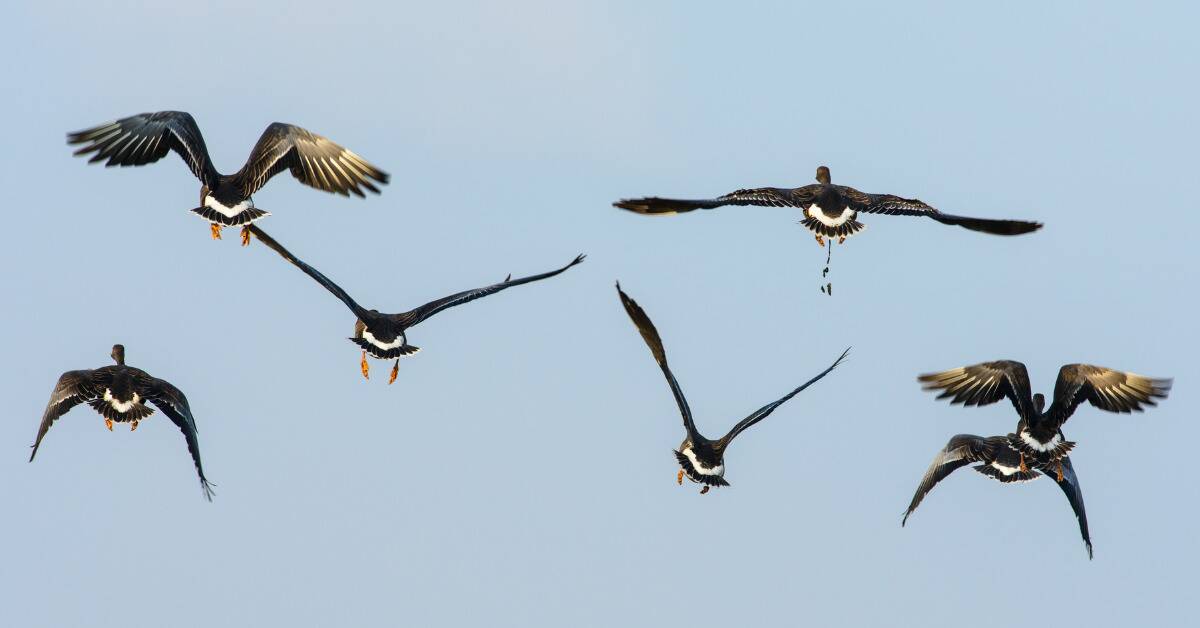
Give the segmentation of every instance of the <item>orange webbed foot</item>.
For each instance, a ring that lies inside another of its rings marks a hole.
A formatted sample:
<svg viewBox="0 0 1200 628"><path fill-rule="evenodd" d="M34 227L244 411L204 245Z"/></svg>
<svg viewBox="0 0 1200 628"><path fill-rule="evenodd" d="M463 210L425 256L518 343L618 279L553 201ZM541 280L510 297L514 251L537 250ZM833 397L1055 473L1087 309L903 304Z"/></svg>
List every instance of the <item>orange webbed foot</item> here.
<svg viewBox="0 0 1200 628"><path fill-rule="evenodd" d="M1063 465L1060 459L1057 466L1057 482L1063 482Z"/></svg>
<svg viewBox="0 0 1200 628"><path fill-rule="evenodd" d="M221 240L221 232L222 226L216 223L211 223L210 226L212 239L217 240Z"/></svg>
<svg viewBox="0 0 1200 628"><path fill-rule="evenodd" d="M389 385L393 384L396 380L398 375L398 367L399 361L397 358L391 371L390 376L388 383Z"/></svg>
<svg viewBox="0 0 1200 628"><path fill-rule="evenodd" d="M840 236L838 240L838 244L840 245L844 243L846 239L846 236Z"/></svg>
<svg viewBox="0 0 1200 628"><path fill-rule="evenodd" d="M366 355L365 349L362 354L360 366L362 375L365 379L369 379L369 366Z"/></svg>
<svg viewBox="0 0 1200 628"><path fill-rule="evenodd" d="M825 245L824 237L821 235L816 235L815 238L819 246L823 248Z"/></svg>
<svg viewBox="0 0 1200 628"><path fill-rule="evenodd" d="M708 485L706 485L700 490L700 494L703 495L709 492L710 488L712 488Z"/></svg>
<svg viewBox="0 0 1200 628"><path fill-rule="evenodd" d="M248 226L243 226L240 233L241 237L241 244L243 247L249 245L251 240L251 234Z"/></svg>
<svg viewBox="0 0 1200 628"><path fill-rule="evenodd" d="M130 425L130 430L131 432L136 430L138 426L139 422L138 420L133 420Z"/></svg>
<svg viewBox="0 0 1200 628"><path fill-rule="evenodd" d="M113 431L113 425L114 423L112 419L106 418L105 419L105 425L109 431Z"/></svg>
<svg viewBox="0 0 1200 628"><path fill-rule="evenodd" d="M1019 466L1019 470L1024 473L1027 473L1029 470L1026 464L1023 453L1020 455Z"/></svg>
<svg viewBox="0 0 1200 628"><path fill-rule="evenodd" d="M682 485L683 480L684 476L684 472L682 469L678 472L677 477L677 483L678 485Z"/></svg>

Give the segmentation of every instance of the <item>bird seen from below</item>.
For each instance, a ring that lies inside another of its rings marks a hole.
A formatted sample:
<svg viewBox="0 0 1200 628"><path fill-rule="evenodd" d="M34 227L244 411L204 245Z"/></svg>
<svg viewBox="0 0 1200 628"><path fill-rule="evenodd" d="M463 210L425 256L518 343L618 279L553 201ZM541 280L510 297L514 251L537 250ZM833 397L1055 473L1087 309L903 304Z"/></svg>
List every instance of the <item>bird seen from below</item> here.
<svg viewBox="0 0 1200 628"><path fill-rule="evenodd" d="M975 218L946 214L921 201L887 194L868 194L846 186L832 184L829 167L820 166L815 174L818 183L792 189L771 187L743 189L712 199L690 200L649 197L616 201L613 206L642 214L665 215L732 205L745 206L793 207L801 209L805 218L799 223L813 233L819 245L825 246L825 238L836 239L840 243L862 231L866 225L857 220L860 213L899 215L928 217L943 224L960 226L971 230L1000 235L1019 235L1038 230L1042 225L1037 222Z"/></svg>
<svg viewBox="0 0 1200 628"><path fill-rule="evenodd" d="M621 289L617 282L618 295L624 308L653 354L671 389L682 416L686 435L684 440L674 454L681 468L676 477L677 483L681 485L685 476L694 483L702 484L701 494L707 493L711 487L730 485L724 478L725 469L724 454L730 443L743 431L769 416L774 410L797 394L829 373L843 361L850 349L845 350L833 364L811 379L779 399L760 408L733 426L728 433L716 440L710 440L701 435L694 424L691 411L680 387L669 367L661 339L655 327L643 309Z"/></svg>
<svg viewBox="0 0 1200 628"><path fill-rule="evenodd" d="M961 434L953 437L935 457L922 479L902 519L902 526L934 486L956 470L971 463L981 463L973 468L980 473L1003 483L1015 483L1035 480L1043 473L1052 473L1044 466L1035 464L1035 468L1029 468L1020 459L1020 454L1010 446L1015 435L984 437L967 434ZM1081 534L1090 560L1093 553L1081 488L1069 457L1064 455L1056 461L1054 472L1057 483L1067 498L1077 518Z"/></svg>
<svg viewBox="0 0 1200 628"><path fill-rule="evenodd" d="M1117 413L1142 412L1142 405L1155 406L1155 399L1167 398L1172 383L1171 379L1154 378L1087 364L1069 364L1061 367L1055 386L1053 403L1045 410L1045 397L1040 393L1033 395L1027 369L1023 363L1010 360L998 360L919 376L923 389L941 391L937 399L950 398L950 403L971 406L989 405L1007 397L1017 411L1019 418L1016 432L1010 436L1009 445L1018 455L1017 468L1025 473L1031 460L1039 467L1054 467L1055 475L1061 480L1063 473L1061 462L1074 446L1073 442L1065 440L1060 428L1085 400L1101 410Z"/></svg>
<svg viewBox="0 0 1200 628"><path fill-rule="evenodd" d="M303 184L332 193L365 197L363 189L379 194L379 189L372 183L387 184L389 176L348 149L298 126L276 122L266 128L241 169L232 175L221 175L213 165L203 138L192 116L187 112L161 111L134 115L68 135L68 144L84 144L74 154L78 156L91 155L89 163L104 161L106 166L139 166L158 161L172 151L180 155L194 175L201 181L200 206L190 210L210 222L211 236L220 240L222 226L241 226L242 245L250 243L248 225L270 213L255 206L252 196L273 177L286 169Z"/></svg>
<svg viewBox="0 0 1200 628"><path fill-rule="evenodd" d="M123 345L118 344L113 347L111 355L116 364L95 369L69 371L61 375L54 389L41 421L29 461L32 462L45 435L56 420L78 404L86 402L103 417L107 427L111 432L114 423L128 423L131 431L135 430L141 421L153 413L154 409L145 404L149 402L163 412L183 433L201 483L205 498L211 501L213 493L202 467L198 443L196 425L188 401L182 392L167 381L155 378L143 371L125 364L125 351Z"/></svg>
<svg viewBox="0 0 1200 628"><path fill-rule="evenodd" d="M315 280L342 301L357 317L353 336L349 339L362 349L360 367L363 377L369 379L368 354L377 359L386 360L395 360L388 384L394 383L398 375L399 357L415 354L421 349L408 343L406 334L408 329L442 311L512 287L553 277L582 262L586 256L582 254L563 267L545 273L514 279L510 275L502 282L479 288L460 292L432 301L407 312L392 314L362 307L341 288L320 272L298 258L255 224L249 227L260 241Z"/></svg>

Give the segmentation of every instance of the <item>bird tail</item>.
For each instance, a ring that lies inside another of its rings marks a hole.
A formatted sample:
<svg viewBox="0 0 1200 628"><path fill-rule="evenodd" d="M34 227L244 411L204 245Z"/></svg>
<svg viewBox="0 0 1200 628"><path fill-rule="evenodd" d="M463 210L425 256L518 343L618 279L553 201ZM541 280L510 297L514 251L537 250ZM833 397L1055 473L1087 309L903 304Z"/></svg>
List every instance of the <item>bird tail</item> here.
<svg viewBox="0 0 1200 628"><path fill-rule="evenodd" d="M726 204L717 200L697 200L671 199L655 197L634 199L624 199L613 203L613 206L640 214L655 215L667 215L692 211L698 209L712 209Z"/></svg>
<svg viewBox="0 0 1200 628"><path fill-rule="evenodd" d="M860 232L867 226L852 218L836 226L828 225L813 217L807 217L799 223L814 234L829 237L847 238Z"/></svg>
<svg viewBox="0 0 1200 628"><path fill-rule="evenodd" d="M202 206L191 209L190 211L213 223L231 227L247 225L259 219L269 215L271 213L254 207L247 207L234 216L230 217L223 214L207 206Z"/></svg>
<svg viewBox="0 0 1200 628"><path fill-rule="evenodd" d="M943 224L960 226L970 230L998 235L1008 236L1026 234L1040 229L1043 225L1037 222L1013 220L1001 220L966 217L940 213L929 214L934 219Z"/></svg>

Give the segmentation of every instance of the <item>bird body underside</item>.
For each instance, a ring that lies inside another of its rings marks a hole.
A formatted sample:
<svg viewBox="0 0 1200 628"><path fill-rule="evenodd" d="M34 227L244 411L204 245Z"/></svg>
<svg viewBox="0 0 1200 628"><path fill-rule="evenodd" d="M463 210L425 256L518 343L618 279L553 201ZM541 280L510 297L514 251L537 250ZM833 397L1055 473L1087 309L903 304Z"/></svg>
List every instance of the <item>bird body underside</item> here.
<svg viewBox="0 0 1200 628"><path fill-rule="evenodd" d="M1069 454L1075 445L1074 441L1068 441L1062 438L1059 434L1055 433L1047 440L1038 439L1028 431L1023 429L1018 434L1014 434L1009 437L1009 445L1011 449L1023 455L1040 464L1047 464L1056 462Z"/></svg>
<svg viewBox="0 0 1200 628"><path fill-rule="evenodd" d="M843 240L864 230L867 226L856 220L858 213L848 206L843 206L841 210L833 210L823 207L816 202L803 210L805 218L799 223L815 235L833 238L835 237Z"/></svg>
<svg viewBox="0 0 1200 628"><path fill-rule="evenodd" d="M692 448L685 448L681 450L675 450L674 453L686 477L694 483L703 484L707 486L729 486L728 482L723 479L724 469L723 462L709 462L698 458Z"/></svg>
<svg viewBox="0 0 1200 628"><path fill-rule="evenodd" d="M141 400L120 401L106 394L106 398L99 398L88 401L89 405L98 413L106 419L119 423L139 421L154 413L154 409L143 404Z"/></svg>
<svg viewBox="0 0 1200 628"><path fill-rule="evenodd" d="M380 344L378 340L361 337L354 337L348 338L373 357L379 359L393 359L413 355L419 352L421 348L408 344L401 335L394 343L384 343ZM364 332L364 336L368 336L370 332Z"/></svg>
<svg viewBox="0 0 1200 628"><path fill-rule="evenodd" d="M201 206L190 210L212 223L227 226L244 226L269 215L269 212L256 208L251 199L227 199L223 202L213 195L205 193L203 197Z"/></svg>

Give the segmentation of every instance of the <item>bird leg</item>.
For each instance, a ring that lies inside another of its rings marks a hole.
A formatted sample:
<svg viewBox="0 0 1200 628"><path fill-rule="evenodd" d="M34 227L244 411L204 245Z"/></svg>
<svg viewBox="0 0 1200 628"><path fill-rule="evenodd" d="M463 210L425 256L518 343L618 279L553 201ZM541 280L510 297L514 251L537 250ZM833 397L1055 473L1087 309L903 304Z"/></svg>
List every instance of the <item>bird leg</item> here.
<svg viewBox="0 0 1200 628"><path fill-rule="evenodd" d="M211 235L212 239L217 240L221 240L221 226L217 223L210 223Z"/></svg>
<svg viewBox="0 0 1200 628"><path fill-rule="evenodd" d="M1026 465L1023 453L1021 453L1019 460L1019 470L1024 473L1027 473L1029 470L1027 465Z"/></svg>
<svg viewBox="0 0 1200 628"><path fill-rule="evenodd" d="M678 485L682 485L683 480L684 476L684 472L682 469L678 471L677 478L677 483Z"/></svg>
<svg viewBox="0 0 1200 628"><path fill-rule="evenodd" d="M362 350L362 356L360 366L362 375L365 379L369 379L369 366L366 355L366 351Z"/></svg>
<svg viewBox="0 0 1200 628"><path fill-rule="evenodd" d="M247 246L250 244L251 236L248 225L242 227L240 235L241 235L241 246Z"/></svg>
<svg viewBox="0 0 1200 628"><path fill-rule="evenodd" d="M840 245L844 243L846 239L846 236L840 236L838 240L838 244Z"/></svg>
<svg viewBox="0 0 1200 628"><path fill-rule="evenodd" d="M105 418L105 425L109 431L113 431L113 420L108 418Z"/></svg>
<svg viewBox="0 0 1200 628"><path fill-rule="evenodd" d="M822 235L818 234L815 237L816 241L820 247L824 248L825 244L824 238Z"/></svg>
<svg viewBox="0 0 1200 628"><path fill-rule="evenodd" d="M396 381L398 374L398 369L399 359L397 358L391 371L389 380L388 384L390 385Z"/></svg>
<svg viewBox="0 0 1200 628"><path fill-rule="evenodd" d="M700 494L703 495L709 492L710 488L712 488L708 485L706 485L700 490Z"/></svg>
<svg viewBox="0 0 1200 628"><path fill-rule="evenodd" d="M1063 465L1060 459L1057 466L1057 482L1061 483L1063 480Z"/></svg>
<svg viewBox="0 0 1200 628"><path fill-rule="evenodd" d="M130 430L131 432L136 430L138 426L139 422L139 420L134 419L136 420L131 421L130 426Z"/></svg>

